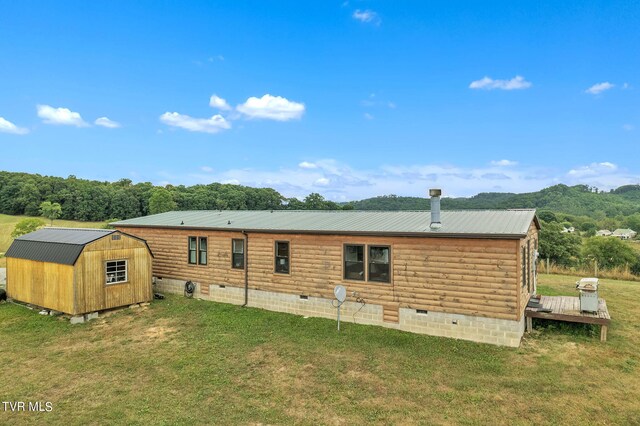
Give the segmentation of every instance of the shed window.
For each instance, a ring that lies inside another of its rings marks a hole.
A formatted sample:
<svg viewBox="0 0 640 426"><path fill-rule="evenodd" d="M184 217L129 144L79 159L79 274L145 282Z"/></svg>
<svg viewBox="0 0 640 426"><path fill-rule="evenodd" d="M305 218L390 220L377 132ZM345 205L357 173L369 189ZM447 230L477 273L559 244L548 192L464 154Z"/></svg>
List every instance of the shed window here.
<svg viewBox="0 0 640 426"><path fill-rule="evenodd" d="M389 283L390 281L390 247L386 246L369 246L368 260L369 266L368 277L369 281L373 281Z"/></svg>
<svg viewBox="0 0 640 426"><path fill-rule="evenodd" d="M364 268L365 268L364 257L364 245L344 245L344 279L355 280L360 280L364 281L365 277L365 273Z"/></svg>
<svg viewBox="0 0 640 426"><path fill-rule="evenodd" d="M198 263L201 265L206 265L207 263L207 238L205 237L200 237L199 240L199 249L198 254L199 252Z"/></svg>
<svg viewBox="0 0 640 426"><path fill-rule="evenodd" d="M244 269L244 239L232 239L232 268L239 269Z"/></svg>
<svg viewBox="0 0 640 426"><path fill-rule="evenodd" d="M127 275L127 260L117 260L115 261L106 261L106 284L114 284L119 283L126 282L128 278Z"/></svg>
<svg viewBox="0 0 640 426"><path fill-rule="evenodd" d="M289 274L290 266L289 246L289 242L277 241L275 244L275 272L285 274Z"/></svg>
<svg viewBox="0 0 640 426"><path fill-rule="evenodd" d="M195 237L188 237L188 263L191 264L196 264L197 262L197 238Z"/></svg>

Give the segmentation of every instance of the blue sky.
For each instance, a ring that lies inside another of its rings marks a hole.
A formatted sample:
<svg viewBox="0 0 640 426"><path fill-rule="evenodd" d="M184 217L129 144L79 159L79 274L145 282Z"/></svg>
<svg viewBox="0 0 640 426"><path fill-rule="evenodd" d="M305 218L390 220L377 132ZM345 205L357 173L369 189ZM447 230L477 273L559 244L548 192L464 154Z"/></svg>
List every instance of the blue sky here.
<svg viewBox="0 0 640 426"><path fill-rule="evenodd" d="M640 181L640 3L631 1L429 2L407 1L196 2L166 1L0 1L0 169L112 181L122 178L167 185L224 182L273 187L289 197L318 192L332 200L349 200L384 194L425 195L428 187L441 186L446 196L468 196L484 191L530 192L557 183L584 183L606 189Z"/></svg>

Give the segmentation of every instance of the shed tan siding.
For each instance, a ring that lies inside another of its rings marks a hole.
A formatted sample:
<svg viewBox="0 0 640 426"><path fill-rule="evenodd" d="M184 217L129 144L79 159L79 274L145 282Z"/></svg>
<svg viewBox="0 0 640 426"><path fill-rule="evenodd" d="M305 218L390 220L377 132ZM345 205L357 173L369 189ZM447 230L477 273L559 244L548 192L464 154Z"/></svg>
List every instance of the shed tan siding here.
<svg viewBox="0 0 640 426"><path fill-rule="evenodd" d="M38 306L45 307L69 314L74 314L73 283L73 266L16 258L7 258L7 292L8 296L17 300Z"/></svg>
<svg viewBox="0 0 640 426"><path fill-rule="evenodd" d="M333 286L340 284L346 285L349 298L355 290L368 304L383 305L388 320L393 320L398 307L514 320L519 319L518 240L402 237L373 237L328 235L249 233L248 249L249 287L253 289L333 299ZM244 286L244 270L231 269L231 239L244 237L241 233L219 231L121 227L123 231L146 240L155 255L153 273L157 276L198 282L206 288L210 284L222 284L239 287ZM391 246L392 283L381 283L344 280L342 261L344 244L377 244ZM190 265L187 261L187 242L189 236L208 237L208 265ZM274 274L274 241L290 241L290 274Z"/></svg>
<svg viewBox="0 0 640 426"><path fill-rule="evenodd" d="M119 240L113 240L111 234L86 245L75 266L76 294L75 293L77 314L96 311L148 301L152 300L152 263L151 256L144 242L123 234ZM128 282L106 285L106 262L110 260L127 260L128 276Z"/></svg>

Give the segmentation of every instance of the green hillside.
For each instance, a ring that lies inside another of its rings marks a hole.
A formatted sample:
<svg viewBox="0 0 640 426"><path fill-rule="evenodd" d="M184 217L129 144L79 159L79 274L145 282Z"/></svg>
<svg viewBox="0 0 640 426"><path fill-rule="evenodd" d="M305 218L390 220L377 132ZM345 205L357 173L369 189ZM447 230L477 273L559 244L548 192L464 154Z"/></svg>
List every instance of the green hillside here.
<svg viewBox="0 0 640 426"><path fill-rule="evenodd" d="M586 185L567 186L560 184L535 192L518 194L508 193L483 193L467 198L442 198L442 209L496 209L519 208L533 208L579 216L586 216L594 219L613 218L620 216L628 216L640 212L640 185L627 185L608 192L596 192ZM427 198L413 197L400 197L392 195L366 199L351 203L355 209L364 210L402 210L429 209L429 202Z"/></svg>

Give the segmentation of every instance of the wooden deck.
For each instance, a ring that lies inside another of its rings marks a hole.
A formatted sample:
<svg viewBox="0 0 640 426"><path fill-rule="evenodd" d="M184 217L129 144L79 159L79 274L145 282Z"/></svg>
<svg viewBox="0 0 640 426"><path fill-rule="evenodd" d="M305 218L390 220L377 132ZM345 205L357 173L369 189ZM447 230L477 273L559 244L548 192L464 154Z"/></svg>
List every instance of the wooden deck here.
<svg viewBox="0 0 640 426"><path fill-rule="evenodd" d="M540 318L561 321L580 323L595 324L601 326L601 341L606 341L608 327L611 320L606 303L604 299L599 299L598 311L593 313L580 311L580 302L578 297L566 296L540 296L540 299L532 297L525 311L527 332L532 330L532 318ZM530 305L541 305L535 307Z"/></svg>

